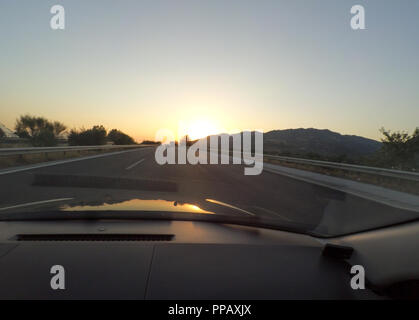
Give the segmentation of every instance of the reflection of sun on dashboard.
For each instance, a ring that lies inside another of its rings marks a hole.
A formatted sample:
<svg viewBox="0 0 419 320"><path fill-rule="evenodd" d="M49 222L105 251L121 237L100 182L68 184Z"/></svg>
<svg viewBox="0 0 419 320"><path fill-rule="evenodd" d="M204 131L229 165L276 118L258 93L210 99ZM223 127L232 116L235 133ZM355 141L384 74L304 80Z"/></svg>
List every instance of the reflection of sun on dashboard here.
<svg viewBox="0 0 419 320"><path fill-rule="evenodd" d="M201 138L211 135L220 133L218 126L212 121L204 119L200 120L197 120L190 123L186 129L186 132L191 140L195 140Z"/></svg>
<svg viewBox="0 0 419 320"><path fill-rule="evenodd" d="M175 201L157 200L153 200L133 199L120 202L110 203L106 203L95 205L82 205L72 206L66 205L61 208L64 211L99 211L104 210L115 211L159 211L180 212L195 213L210 214L214 214L214 213L200 208L200 207L194 204Z"/></svg>

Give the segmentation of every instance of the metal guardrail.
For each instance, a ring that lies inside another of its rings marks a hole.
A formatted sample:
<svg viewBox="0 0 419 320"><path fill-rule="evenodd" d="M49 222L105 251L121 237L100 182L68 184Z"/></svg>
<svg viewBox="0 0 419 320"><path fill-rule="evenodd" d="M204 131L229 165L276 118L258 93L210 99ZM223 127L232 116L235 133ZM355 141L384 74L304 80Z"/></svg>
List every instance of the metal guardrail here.
<svg viewBox="0 0 419 320"><path fill-rule="evenodd" d="M324 161L283 156L279 156L264 154L262 157L276 159L292 163L298 163L323 167L339 169L348 171L365 173L415 181L419 181L419 172L414 172L390 169L357 165ZM0 148L0 157L5 156L30 154L66 151L103 150L139 148L150 147L155 145L98 145L94 146L71 146L49 147L36 147L14 148Z"/></svg>
<svg viewBox="0 0 419 320"><path fill-rule="evenodd" d="M383 176L415 181L419 181L419 172L414 172L398 170L382 168L365 166L348 164L344 163L340 163L317 160L312 160L308 159L298 158L283 156L277 156L264 154L264 158L271 158L280 160L292 163L298 163L329 168L341 169L342 170L357 172L372 174Z"/></svg>
<svg viewBox="0 0 419 320"><path fill-rule="evenodd" d="M149 147L151 145L97 145L95 146L71 146L49 147L37 147L15 148L0 148L0 157L3 156L19 155L30 154L45 153L67 151L80 151L91 150L89 151L101 150L124 149Z"/></svg>

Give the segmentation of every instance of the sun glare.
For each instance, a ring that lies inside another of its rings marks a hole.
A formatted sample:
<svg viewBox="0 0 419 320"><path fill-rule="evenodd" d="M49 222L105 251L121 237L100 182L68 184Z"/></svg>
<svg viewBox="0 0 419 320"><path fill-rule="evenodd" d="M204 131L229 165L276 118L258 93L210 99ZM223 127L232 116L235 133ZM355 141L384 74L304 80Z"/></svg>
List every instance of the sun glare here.
<svg viewBox="0 0 419 320"><path fill-rule="evenodd" d="M195 140L201 138L211 135L220 133L218 126L212 121L208 120L204 119L206 120L200 120L192 121L187 127L185 131L191 140Z"/></svg>

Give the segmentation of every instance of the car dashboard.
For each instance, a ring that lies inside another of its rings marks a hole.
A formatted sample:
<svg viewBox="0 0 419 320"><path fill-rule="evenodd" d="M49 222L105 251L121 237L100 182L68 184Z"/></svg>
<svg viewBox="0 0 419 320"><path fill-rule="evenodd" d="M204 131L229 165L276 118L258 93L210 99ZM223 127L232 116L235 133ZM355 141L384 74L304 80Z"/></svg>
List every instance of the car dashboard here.
<svg viewBox="0 0 419 320"><path fill-rule="evenodd" d="M351 286L350 262L323 253L326 243L349 244L342 239L318 239L307 235L247 226L191 221L113 220L102 220L46 221L0 221L0 299L201 299L378 299L387 298L377 294L367 287L363 290L354 290ZM51 287L52 267L59 265L65 273L65 286L59 289Z"/></svg>

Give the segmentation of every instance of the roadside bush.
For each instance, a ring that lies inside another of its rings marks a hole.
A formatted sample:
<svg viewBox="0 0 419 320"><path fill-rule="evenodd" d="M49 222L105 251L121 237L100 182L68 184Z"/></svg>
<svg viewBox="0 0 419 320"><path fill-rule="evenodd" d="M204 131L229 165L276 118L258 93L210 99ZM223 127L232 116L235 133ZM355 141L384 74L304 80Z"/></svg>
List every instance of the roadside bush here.
<svg viewBox="0 0 419 320"><path fill-rule="evenodd" d="M135 142L133 138L119 130L115 129L112 129L108 134L107 139L112 142L116 145L130 145L135 144Z"/></svg>
<svg viewBox="0 0 419 320"><path fill-rule="evenodd" d="M142 144L155 145L159 145L162 143L159 141L155 142L157 141L145 140L144 140L140 143Z"/></svg>
<svg viewBox="0 0 419 320"><path fill-rule="evenodd" d="M106 144L107 130L101 125L97 125L89 129L81 129L80 131L73 129L70 132L68 136L68 141L69 145L73 146L94 145L102 145Z"/></svg>
<svg viewBox="0 0 419 320"><path fill-rule="evenodd" d="M35 133L31 138L31 144L36 147L52 146L56 146L57 144L57 140L53 132L49 130L43 129L38 132Z"/></svg>

